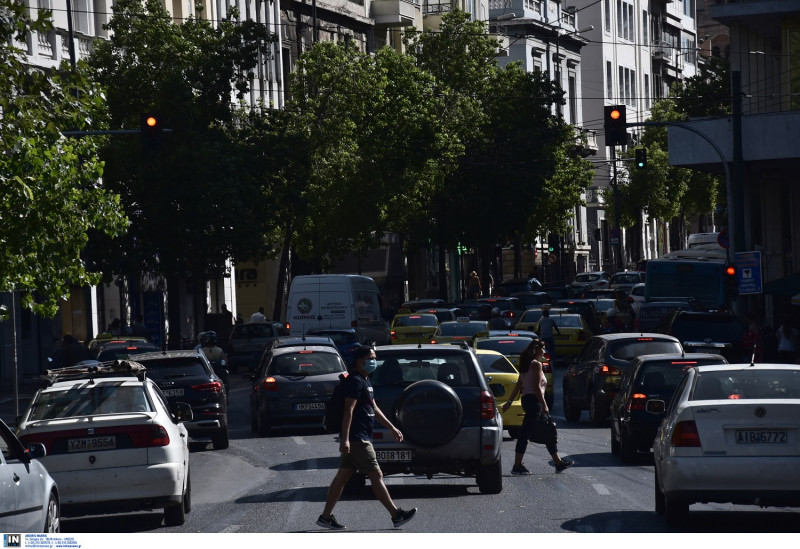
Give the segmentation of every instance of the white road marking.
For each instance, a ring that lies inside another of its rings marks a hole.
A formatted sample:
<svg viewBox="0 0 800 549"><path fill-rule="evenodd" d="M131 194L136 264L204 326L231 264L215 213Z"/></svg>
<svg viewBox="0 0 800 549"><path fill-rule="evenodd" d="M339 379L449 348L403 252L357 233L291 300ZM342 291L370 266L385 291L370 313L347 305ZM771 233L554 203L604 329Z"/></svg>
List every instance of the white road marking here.
<svg viewBox="0 0 800 549"><path fill-rule="evenodd" d="M304 437L297 436L293 436L292 438L296 444L301 445L307 445L308 443L304 438Z"/></svg>
<svg viewBox="0 0 800 549"><path fill-rule="evenodd" d="M234 533L239 531L241 527L241 525L229 525L220 532L221 533Z"/></svg>
<svg viewBox="0 0 800 549"><path fill-rule="evenodd" d="M596 492L601 495L610 495L610 491L602 484L594 484L592 485Z"/></svg>

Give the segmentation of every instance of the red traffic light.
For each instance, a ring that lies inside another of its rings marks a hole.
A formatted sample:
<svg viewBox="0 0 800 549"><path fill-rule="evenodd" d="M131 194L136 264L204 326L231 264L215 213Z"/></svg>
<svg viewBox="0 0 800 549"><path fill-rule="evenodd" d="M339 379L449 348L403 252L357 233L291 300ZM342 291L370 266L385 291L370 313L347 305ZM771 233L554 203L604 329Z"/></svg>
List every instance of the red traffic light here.
<svg viewBox="0 0 800 549"><path fill-rule="evenodd" d="M621 114L619 110L618 109L614 109L610 111L609 116L610 118L614 120L618 120L620 118Z"/></svg>
<svg viewBox="0 0 800 549"><path fill-rule="evenodd" d="M734 266L728 266L726 270L726 274L730 276L732 276L736 274L736 271Z"/></svg>
<svg viewBox="0 0 800 549"><path fill-rule="evenodd" d="M151 127L151 128L157 126L158 122L155 116L151 115L147 116L146 115L145 122L146 126Z"/></svg>

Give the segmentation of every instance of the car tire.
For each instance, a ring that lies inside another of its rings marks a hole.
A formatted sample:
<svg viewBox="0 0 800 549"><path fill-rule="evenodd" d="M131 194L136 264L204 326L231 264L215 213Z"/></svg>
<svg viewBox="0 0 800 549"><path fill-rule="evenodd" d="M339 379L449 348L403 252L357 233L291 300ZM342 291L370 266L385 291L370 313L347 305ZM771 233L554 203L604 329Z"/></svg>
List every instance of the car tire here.
<svg viewBox="0 0 800 549"><path fill-rule="evenodd" d="M671 496L664 494L664 513L667 525L671 527L685 527L689 512L689 502L681 497Z"/></svg>
<svg viewBox="0 0 800 549"><path fill-rule="evenodd" d="M49 497L44 527L44 533L60 533L60 521L59 504L58 499L55 493L51 492Z"/></svg>
<svg viewBox="0 0 800 549"><path fill-rule="evenodd" d="M257 416L258 412L253 410L251 406L250 413L250 428L252 432L257 432L258 430L258 425Z"/></svg>
<svg viewBox="0 0 800 549"><path fill-rule="evenodd" d="M450 386L435 380L422 380L409 385L397 399L394 410L394 416L397 420L397 426L403 433L405 439L414 444L430 448L439 447L448 443L460 432L463 420L463 410L461 400ZM435 414L430 413L432 409L436 410Z"/></svg>
<svg viewBox="0 0 800 549"><path fill-rule="evenodd" d="M257 431L258 435L263 437L268 435L271 429L269 421L266 417L266 415L260 411L259 411L257 415Z"/></svg>
<svg viewBox="0 0 800 549"><path fill-rule="evenodd" d="M604 412L601 404L598 400L595 392L591 391L589 398L589 409L590 423L594 426L599 426L604 423L608 415L607 410Z"/></svg>
<svg viewBox="0 0 800 549"><path fill-rule="evenodd" d="M169 506L164 508L164 522L165 526L180 526L184 524L186 519L185 504L186 492L184 492L181 502Z"/></svg>
<svg viewBox="0 0 800 549"><path fill-rule="evenodd" d="M664 495L660 487L659 479L657 470L654 475L655 483L654 481L654 486L655 512L660 515L665 515L665 500Z"/></svg>
<svg viewBox="0 0 800 549"><path fill-rule="evenodd" d="M620 433L619 447L620 449L620 456L623 462L628 463L634 461L637 455L636 449L632 442L625 436L624 432L621 428Z"/></svg>
<svg viewBox="0 0 800 549"><path fill-rule="evenodd" d="M611 438L610 440L611 454L617 457L620 453L620 443L615 437L613 428L609 431L611 431Z"/></svg>
<svg viewBox="0 0 800 549"><path fill-rule="evenodd" d="M221 450L229 448L229 432L227 426L212 436L212 445L215 450Z"/></svg>
<svg viewBox="0 0 800 549"><path fill-rule="evenodd" d="M191 480L189 471L187 468L187 476L186 491L184 495L183 501L183 505L184 513L190 513L192 508L191 493Z"/></svg>
<svg viewBox="0 0 800 549"><path fill-rule="evenodd" d="M575 407L570 403L568 395L564 392L562 400L564 415L566 420L572 422L576 422L579 420L581 411L579 408Z"/></svg>
<svg viewBox="0 0 800 549"><path fill-rule="evenodd" d="M496 462L489 465L480 465L477 474L477 483L481 494L499 494L502 490L502 465L500 459Z"/></svg>

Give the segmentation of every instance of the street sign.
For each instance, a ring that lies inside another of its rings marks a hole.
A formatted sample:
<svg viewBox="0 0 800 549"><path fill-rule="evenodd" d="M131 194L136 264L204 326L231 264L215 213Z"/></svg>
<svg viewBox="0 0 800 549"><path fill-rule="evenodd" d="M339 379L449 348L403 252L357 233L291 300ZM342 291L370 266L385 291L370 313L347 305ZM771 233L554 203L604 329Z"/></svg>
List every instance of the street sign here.
<svg viewBox="0 0 800 549"><path fill-rule="evenodd" d="M558 258L557 254L549 254L547 259L548 261L548 263L553 264L557 263L558 259Z"/></svg>
<svg viewBox="0 0 800 549"><path fill-rule="evenodd" d="M728 249L730 246L730 240L729 233L727 229L720 231L717 237L717 241L719 245L723 248Z"/></svg>
<svg viewBox="0 0 800 549"><path fill-rule="evenodd" d="M739 295L754 294L762 294L761 256L759 251L752 251L750 252L739 252L735 254L735 258L737 273L737 277L738 291Z"/></svg>
<svg viewBox="0 0 800 549"><path fill-rule="evenodd" d="M620 228L609 228L609 243L612 245L620 245Z"/></svg>

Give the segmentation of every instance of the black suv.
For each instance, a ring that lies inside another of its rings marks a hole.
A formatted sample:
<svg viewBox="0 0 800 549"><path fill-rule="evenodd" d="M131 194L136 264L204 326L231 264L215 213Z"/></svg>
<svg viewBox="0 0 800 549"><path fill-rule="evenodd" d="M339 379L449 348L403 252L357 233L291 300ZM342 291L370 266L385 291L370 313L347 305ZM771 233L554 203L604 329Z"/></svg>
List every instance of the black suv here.
<svg viewBox="0 0 800 549"><path fill-rule="evenodd" d="M191 438L211 438L214 449L226 449L229 445L226 384L228 373L224 368L216 371L201 351L164 351L159 352L139 354L134 357L135 361L145 366L147 376L155 382L169 402L185 402L191 406L194 420L184 423Z"/></svg>
<svg viewBox="0 0 800 549"><path fill-rule="evenodd" d="M265 323L251 323L235 325L232 330L225 351L228 358L230 371L234 373L241 367L253 371L259 362L268 343L278 337L291 335L285 324L275 321L269 321Z"/></svg>
<svg viewBox="0 0 800 549"><path fill-rule="evenodd" d="M476 477L480 493L496 494L502 491L501 449L503 425L501 416L474 351L467 345L440 345L425 344L380 346L376 351L378 367L371 377L376 404L405 437L402 443L396 443L391 433L376 421L374 436L374 447L384 475L408 474L432 476L437 473Z"/></svg>
<svg viewBox="0 0 800 549"><path fill-rule="evenodd" d="M749 362L752 349L745 355L743 336L746 331L744 326L736 316L726 313L678 310L670 313L662 322L658 331L678 338L684 348L688 352L719 354L726 358L728 362L735 363L745 360Z"/></svg>
<svg viewBox="0 0 800 549"><path fill-rule="evenodd" d="M665 353L683 353L679 340L671 336L657 333L614 333L593 336L584 346L574 361L566 370L563 380L563 405L565 418L569 421L578 421L582 409L588 409L590 420L593 425L600 425L608 418L611 402L619 388L621 377L635 358L642 355Z"/></svg>
<svg viewBox="0 0 800 549"><path fill-rule="evenodd" d="M635 358L622 377L619 390L611 404L611 453L620 456L623 461L630 461L640 452L649 452L660 424L677 386L683 378L686 370L700 365L713 364L723 364L727 362L724 358L717 354L684 353L680 354L660 354L646 355Z"/></svg>

